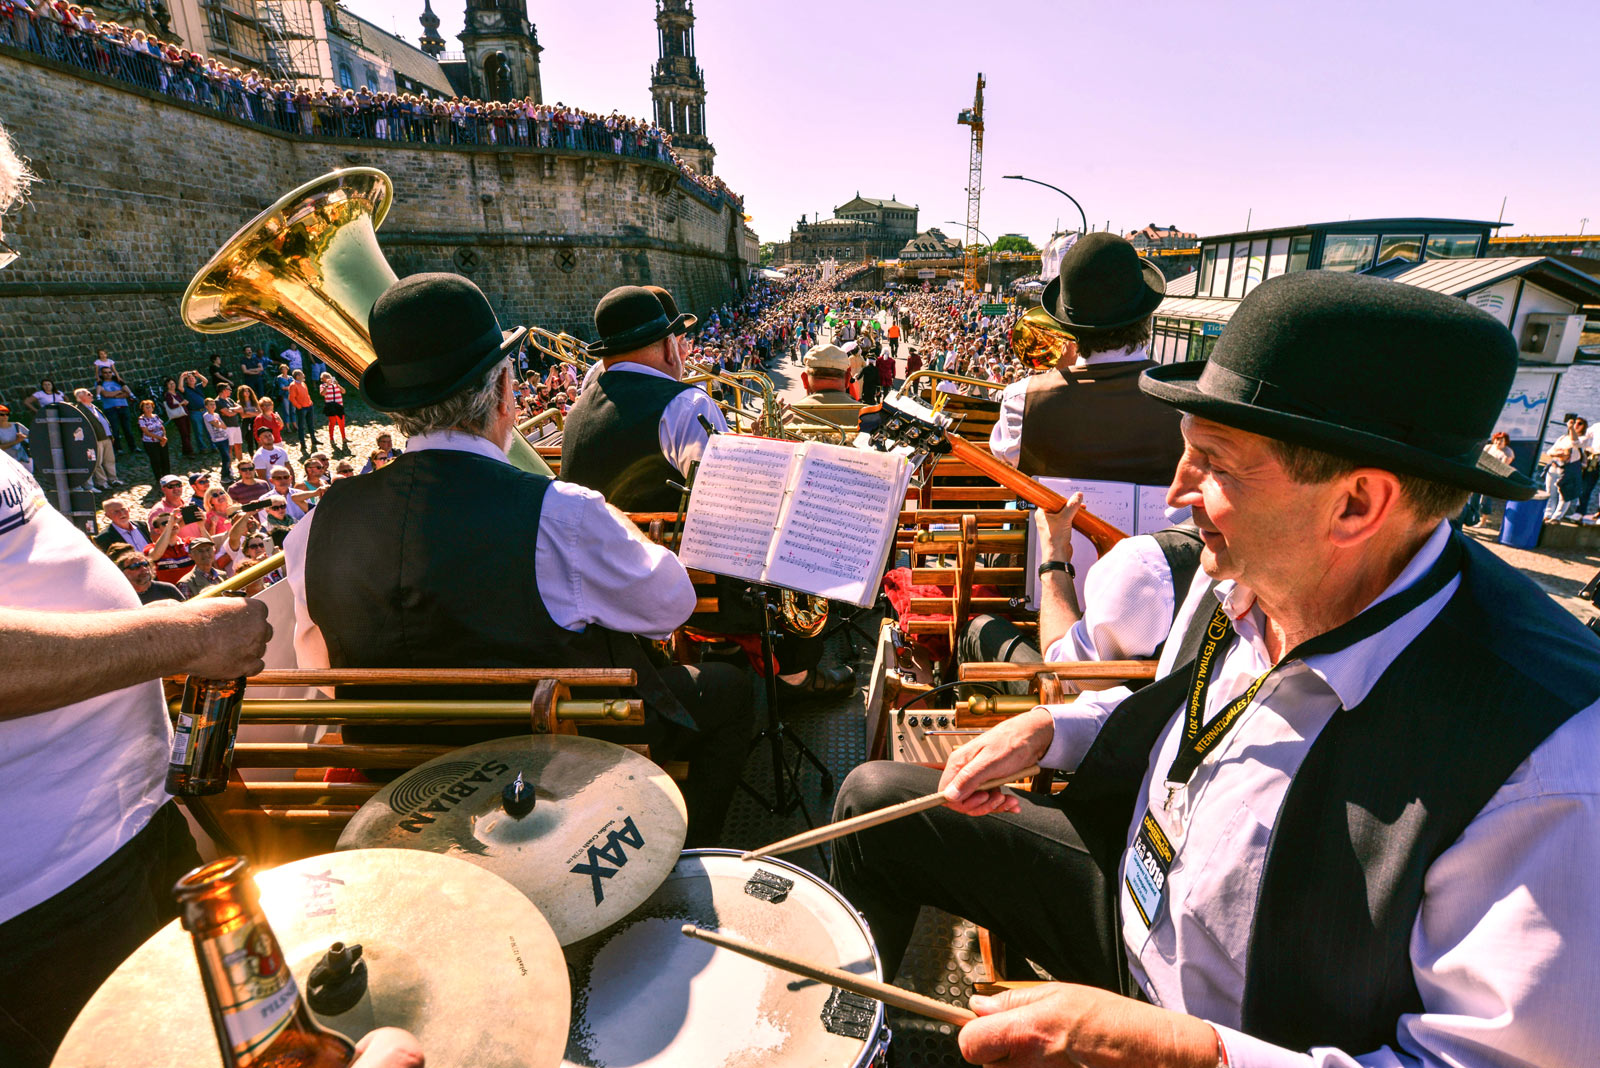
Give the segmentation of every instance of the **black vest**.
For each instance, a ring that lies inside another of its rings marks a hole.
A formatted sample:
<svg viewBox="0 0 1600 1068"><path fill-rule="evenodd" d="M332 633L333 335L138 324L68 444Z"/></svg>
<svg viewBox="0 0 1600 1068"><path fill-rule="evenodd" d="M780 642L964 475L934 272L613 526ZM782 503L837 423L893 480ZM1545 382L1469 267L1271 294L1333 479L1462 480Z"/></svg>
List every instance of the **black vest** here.
<svg viewBox="0 0 1600 1068"><path fill-rule="evenodd" d="M638 692L650 709L670 719L688 720L685 712L646 661L635 637L591 625L579 634L556 625L542 601L535 562L542 508L551 480L475 454L450 449L408 453L368 475L336 481L319 504L306 547L305 582L309 617L321 629L332 667L629 667L638 671ZM449 695L488 697L485 687L475 687ZM497 727L491 737L518 732Z"/></svg>
<svg viewBox="0 0 1600 1068"><path fill-rule="evenodd" d="M612 504L625 511L677 511L682 495L666 483L683 481L683 476L660 450L659 424L662 414L674 397L695 386L636 372L613 370L602 373L573 406L564 421L561 478L598 491Z"/></svg>
<svg viewBox="0 0 1600 1068"><path fill-rule="evenodd" d="M1409 955L1410 937L1422 902L1425 874L1522 762L1565 721L1600 698L1600 640L1526 578L1475 544L1465 539L1461 585L1436 618L1391 663L1362 703L1336 713L1317 736L1291 783L1271 832L1247 956L1242 1023L1245 1032L1295 1050L1328 1045L1361 1052L1395 1042L1399 1016L1423 1010ZM1209 593L1187 629L1172 673L1121 702L1107 720L1061 799L1103 866L1116 864L1142 800L1138 792L1152 753L1186 698L1192 661L1211 615Z"/></svg>
<svg viewBox="0 0 1600 1068"><path fill-rule="evenodd" d="M1054 369L1027 379L1018 466L1026 474L1154 485L1169 485L1183 450L1179 411L1143 394L1138 387L1139 374L1155 364L1147 359L1091 366L1076 370Z"/></svg>

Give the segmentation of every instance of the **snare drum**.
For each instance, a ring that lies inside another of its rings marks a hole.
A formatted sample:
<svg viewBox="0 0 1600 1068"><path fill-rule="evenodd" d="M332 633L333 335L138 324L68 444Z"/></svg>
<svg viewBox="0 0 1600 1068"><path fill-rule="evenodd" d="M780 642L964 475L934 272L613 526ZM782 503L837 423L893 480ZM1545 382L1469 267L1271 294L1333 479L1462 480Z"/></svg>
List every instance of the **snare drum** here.
<svg viewBox="0 0 1600 1068"><path fill-rule="evenodd" d="M734 1068L759 1065L763 1068L883 1068L889 1037L882 1003L781 971L681 934L682 924L691 923L741 937L764 947L878 979L882 968L866 924L836 890L803 869L770 858L743 863L735 850L686 850L663 885L625 920L565 950L573 991L573 1011L565 1064L590 1068Z"/></svg>

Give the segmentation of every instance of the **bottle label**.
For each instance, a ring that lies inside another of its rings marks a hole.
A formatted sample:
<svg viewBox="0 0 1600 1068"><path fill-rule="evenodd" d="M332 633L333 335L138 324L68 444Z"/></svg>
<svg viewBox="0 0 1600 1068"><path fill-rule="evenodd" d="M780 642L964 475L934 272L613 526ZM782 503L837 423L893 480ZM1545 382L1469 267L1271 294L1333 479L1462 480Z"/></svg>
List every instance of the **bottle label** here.
<svg viewBox="0 0 1600 1068"><path fill-rule="evenodd" d="M248 1066L293 1020L300 999L297 984L268 925L251 922L206 942L204 951L210 959L213 975L227 975L228 986L217 991L226 1033L237 1063Z"/></svg>
<svg viewBox="0 0 1600 1068"><path fill-rule="evenodd" d="M193 736L194 719L192 715L180 713L176 721L174 737L169 763L177 766L188 767L191 759L191 744Z"/></svg>

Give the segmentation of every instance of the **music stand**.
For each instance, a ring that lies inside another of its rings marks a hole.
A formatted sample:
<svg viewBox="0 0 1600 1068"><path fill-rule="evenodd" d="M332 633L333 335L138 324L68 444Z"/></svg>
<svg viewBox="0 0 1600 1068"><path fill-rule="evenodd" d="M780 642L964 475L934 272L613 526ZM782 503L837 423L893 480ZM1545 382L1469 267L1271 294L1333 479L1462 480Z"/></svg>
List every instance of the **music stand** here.
<svg viewBox="0 0 1600 1068"><path fill-rule="evenodd" d="M809 763L821 776L821 794L826 797L833 789L833 774L821 760L783 719L779 712L776 661L773 642L776 591L772 587L753 585L746 590L747 601L761 609L763 621L761 639L767 706L766 726L751 739L747 755L766 741L770 750L774 778L773 795L771 801L741 777L739 786L773 815L787 815L798 807L807 826L813 826L800 786L801 765ZM787 756L786 746L792 746L796 752L792 766ZM786 781L792 788L792 795L786 792Z"/></svg>

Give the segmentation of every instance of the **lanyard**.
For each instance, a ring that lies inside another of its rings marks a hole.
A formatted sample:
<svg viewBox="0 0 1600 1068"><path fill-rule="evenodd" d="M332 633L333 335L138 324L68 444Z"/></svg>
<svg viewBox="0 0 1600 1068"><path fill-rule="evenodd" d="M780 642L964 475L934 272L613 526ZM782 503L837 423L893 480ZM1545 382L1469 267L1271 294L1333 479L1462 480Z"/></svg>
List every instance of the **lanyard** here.
<svg viewBox="0 0 1600 1068"><path fill-rule="evenodd" d="M1166 775L1167 798L1163 809L1170 814L1179 793L1184 790L1206 754L1215 748L1238 722L1265 681L1282 666L1312 655L1339 651L1382 631L1443 589L1459 571L1463 551L1453 534L1436 562L1415 584L1329 631L1302 642L1248 686L1245 691L1208 722L1203 723L1205 700L1216 670L1237 637L1232 623L1220 602L1207 625L1204 638L1193 665L1180 747Z"/></svg>

